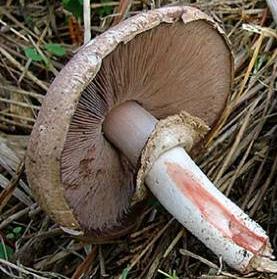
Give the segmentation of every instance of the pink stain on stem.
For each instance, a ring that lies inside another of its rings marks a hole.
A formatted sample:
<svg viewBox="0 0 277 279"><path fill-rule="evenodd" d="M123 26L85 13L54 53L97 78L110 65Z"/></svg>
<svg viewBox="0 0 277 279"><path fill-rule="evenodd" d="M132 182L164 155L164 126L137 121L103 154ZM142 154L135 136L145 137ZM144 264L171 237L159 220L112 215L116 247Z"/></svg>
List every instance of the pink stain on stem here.
<svg viewBox="0 0 277 279"><path fill-rule="evenodd" d="M257 255L261 253L267 242L267 237L259 235L248 228L243 221L236 216L218 200L195 180L190 172L179 165L175 163L170 163L166 163L167 173L181 191L194 205L198 209L205 220L222 233L223 236L230 239L239 246Z"/></svg>

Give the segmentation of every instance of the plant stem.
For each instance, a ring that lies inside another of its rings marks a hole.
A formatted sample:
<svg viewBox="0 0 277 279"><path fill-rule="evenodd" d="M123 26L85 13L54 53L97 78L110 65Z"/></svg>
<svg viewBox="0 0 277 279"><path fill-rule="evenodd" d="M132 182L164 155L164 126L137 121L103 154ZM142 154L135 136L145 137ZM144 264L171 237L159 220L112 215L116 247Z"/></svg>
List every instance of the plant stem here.
<svg viewBox="0 0 277 279"><path fill-rule="evenodd" d="M84 0L83 3L83 8L84 26L84 44L88 43L91 39L91 15L90 4L90 0Z"/></svg>

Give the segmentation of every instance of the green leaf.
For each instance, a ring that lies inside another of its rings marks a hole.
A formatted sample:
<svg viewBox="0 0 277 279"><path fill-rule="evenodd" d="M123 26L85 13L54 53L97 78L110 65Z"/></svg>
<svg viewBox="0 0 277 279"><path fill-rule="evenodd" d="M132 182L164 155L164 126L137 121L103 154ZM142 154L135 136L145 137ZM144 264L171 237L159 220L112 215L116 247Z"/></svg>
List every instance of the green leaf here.
<svg viewBox="0 0 277 279"><path fill-rule="evenodd" d="M42 56L39 54L35 48L25 48L24 50L25 56L33 61L37 61L38 62L43 60Z"/></svg>
<svg viewBox="0 0 277 279"><path fill-rule="evenodd" d="M97 12L101 18L102 17L103 17L112 13L113 11L113 7L111 6L104 6L100 8L99 8ZM100 1L103 5L103 3L106 3L110 1L111 0L102 0Z"/></svg>
<svg viewBox="0 0 277 279"><path fill-rule="evenodd" d="M13 240L15 237L14 233L8 233L7 235L6 233L6 238L10 240Z"/></svg>
<svg viewBox="0 0 277 279"><path fill-rule="evenodd" d="M65 56L66 52L65 48L60 45L61 44L51 43L47 43L49 44L45 44L45 49L49 52L56 56L63 57L61 56Z"/></svg>
<svg viewBox="0 0 277 279"><path fill-rule="evenodd" d="M126 267L123 271L120 277L120 279L127 279L128 278L129 268L130 267Z"/></svg>
<svg viewBox="0 0 277 279"><path fill-rule="evenodd" d="M22 231L22 227L18 226L13 229L13 233L17 235L21 233Z"/></svg>
<svg viewBox="0 0 277 279"><path fill-rule="evenodd" d="M9 259L13 254L13 249L1 242L0 245L0 258L3 259Z"/></svg>
<svg viewBox="0 0 277 279"><path fill-rule="evenodd" d="M64 8L70 12L76 17L80 19L82 19L83 9L83 1L73 0L62 0L62 1Z"/></svg>

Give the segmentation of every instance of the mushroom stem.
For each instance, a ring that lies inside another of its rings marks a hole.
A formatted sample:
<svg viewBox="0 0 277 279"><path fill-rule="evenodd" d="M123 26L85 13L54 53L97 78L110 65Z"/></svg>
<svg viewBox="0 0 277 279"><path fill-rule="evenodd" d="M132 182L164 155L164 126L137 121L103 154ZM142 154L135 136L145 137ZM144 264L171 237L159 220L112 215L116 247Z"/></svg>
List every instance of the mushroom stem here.
<svg viewBox="0 0 277 279"><path fill-rule="evenodd" d="M150 135L155 128L155 126L158 120L148 112L145 109L135 102L126 102L116 107L110 111L105 120L103 126L104 134L109 141L121 151L129 160L133 166L136 166L140 157L142 149L143 149Z"/></svg>
<svg viewBox="0 0 277 279"><path fill-rule="evenodd" d="M156 160L145 178L145 183L161 203L174 217L218 256L222 258L228 265L241 272L249 272L255 270L273 272L277 272L277 264L273 262L272 249L265 231L238 207L220 192L193 161L182 147L175 147L165 152ZM142 150L155 126L157 121L154 117L135 102L128 102L114 109L106 118L104 125L104 133L108 140L123 152L135 167Z"/></svg>
<svg viewBox="0 0 277 279"><path fill-rule="evenodd" d="M241 272L248 272L254 270L267 271L264 266L264 262L272 258L272 250L267 235L260 226L249 218L243 211L220 192L193 161L183 148L179 147L175 147L160 156L146 176L145 183L165 208L183 225L199 239L219 257L221 256L224 261L230 266ZM273 261L271 272L277 268L276 264L273 270Z"/></svg>

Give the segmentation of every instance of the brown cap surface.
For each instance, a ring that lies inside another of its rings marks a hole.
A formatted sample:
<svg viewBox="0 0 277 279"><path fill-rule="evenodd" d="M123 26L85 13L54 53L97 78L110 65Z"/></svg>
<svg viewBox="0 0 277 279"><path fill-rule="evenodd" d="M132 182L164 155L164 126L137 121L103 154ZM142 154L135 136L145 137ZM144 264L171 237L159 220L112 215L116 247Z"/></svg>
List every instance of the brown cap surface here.
<svg viewBox="0 0 277 279"><path fill-rule="evenodd" d="M225 105L232 79L232 56L227 42L221 31L211 19L195 8L179 6L163 8L134 16L97 37L81 49L64 68L53 82L46 96L30 139L26 164L29 182L41 206L56 222L65 227L82 231L89 235L110 235L121 229L124 218L129 212L131 199L134 192L136 171L128 162L105 138L102 131L102 125L106 115L113 107L130 100L136 101L156 117L160 119L183 110L202 119L212 127L218 119Z"/></svg>

